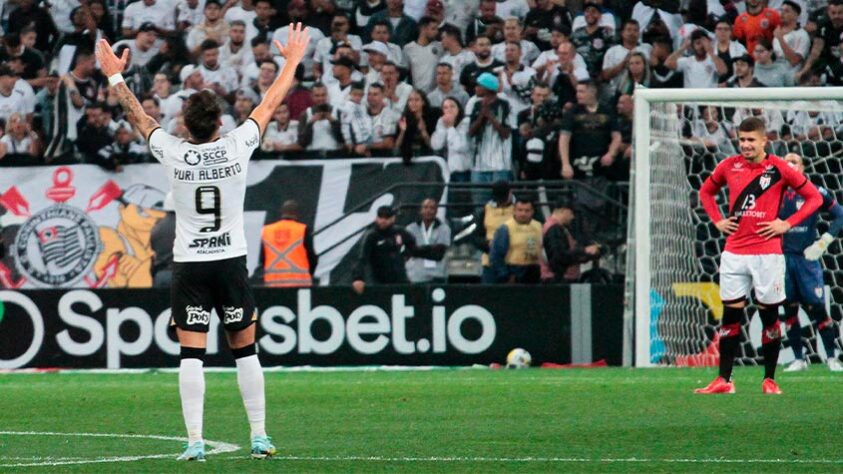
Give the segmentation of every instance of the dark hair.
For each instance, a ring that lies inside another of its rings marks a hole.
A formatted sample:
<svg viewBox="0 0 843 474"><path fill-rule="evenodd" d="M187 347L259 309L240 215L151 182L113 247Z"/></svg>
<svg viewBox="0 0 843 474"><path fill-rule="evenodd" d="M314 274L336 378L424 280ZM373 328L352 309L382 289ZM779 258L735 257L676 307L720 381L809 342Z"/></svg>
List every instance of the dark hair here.
<svg viewBox="0 0 843 474"><path fill-rule="evenodd" d="M440 29L441 34L450 36L455 38L459 43L462 47L464 45L461 30L457 27L449 23L445 23Z"/></svg>
<svg viewBox="0 0 843 474"><path fill-rule="evenodd" d="M257 36L251 39L250 42L251 47L255 47L261 44L268 44L267 39L265 35L257 35Z"/></svg>
<svg viewBox="0 0 843 474"><path fill-rule="evenodd" d="M396 70L400 69L398 65L395 63L391 61L385 61L381 67L382 67L381 71L385 67L389 66L392 67L396 68Z"/></svg>
<svg viewBox="0 0 843 474"><path fill-rule="evenodd" d="M218 42L212 39L205 39L200 45L200 50L203 52L207 50L214 49L216 49L220 46Z"/></svg>
<svg viewBox="0 0 843 474"><path fill-rule="evenodd" d="M450 63L444 62L440 62L436 65L437 69L439 67L445 67L453 71L453 67Z"/></svg>
<svg viewBox="0 0 843 474"><path fill-rule="evenodd" d="M670 48L672 51L672 44L673 44L670 38L666 36L658 36L652 40L652 44L655 46L657 44L661 44L667 46L669 50Z"/></svg>
<svg viewBox="0 0 843 474"><path fill-rule="evenodd" d="M533 200L529 198L526 194L517 194L515 197L515 204L528 204L532 206L530 207L535 207L534 204Z"/></svg>
<svg viewBox="0 0 843 474"><path fill-rule="evenodd" d="M272 64L275 71L276 72L278 72L279 68L278 64L275 61L271 60L264 60L260 62L259 67L267 63Z"/></svg>
<svg viewBox="0 0 843 474"><path fill-rule="evenodd" d="M517 41L507 41L504 43L509 44L511 44L517 46L520 51L522 49L521 44L521 43Z"/></svg>
<svg viewBox="0 0 843 474"><path fill-rule="evenodd" d="M322 88L327 89L327 87L324 83L320 82L315 82L311 87L311 91L315 90L313 89Z"/></svg>
<svg viewBox="0 0 843 474"><path fill-rule="evenodd" d="M384 26L387 30L391 37L393 30L391 23L387 20L378 20L373 23L371 28L370 31L370 36L371 38L371 34L377 26Z"/></svg>
<svg viewBox="0 0 843 474"><path fill-rule="evenodd" d="M234 20L232 20L229 24L230 28L232 26L243 26L244 28L247 26L245 21L238 19Z"/></svg>
<svg viewBox="0 0 843 474"><path fill-rule="evenodd" d="M206 90L192 94L187 100L186 107L184 113L184 122L186 127L194 139L203 142L209 140L219 128L219 121L222 111L218 102L215 94Z"/></svg>
<svg viewBox="0 0 843 474"><path fill-rule="evenodd" d="M430 16L423 16L419 19L418 23L418 27L421 28L425 27L432 23L438 23L438 21L432 17Z"/></svg>
<svg viewBox="0 0 843 474"><path fill-rule="evenodd" d="M142 96L140 100L141 104L145 101L150 100L152 100L156 106L156 107L160 107L160 100L156 97L152 95L146 94Z"/></svg>
<svg viewBox="0 0 843 474"><path fill-rule="evenodd" d="M700 29L695 29L691 34L690 38L691 42L693 42L699 39L704 38L708 38L707 34L704 30Z"/></svg>
<svg viewBox="0 0 843 474"><path fill-rule="evenodd" d="M368 87L370 90L374 88L377 89L381 90L381 92L383 92L385 87L384 86L382 83L376 82L371 84Z"/></svg>
<svg viewBox="0 0 843 474"><path fill-rule="evenodd" d="M284 201L281 207L282 216L286 216L299 217L299 205L297 201L291 199Z"/></svg>
<svg viewBox="0 0 843 474"><path fill-rule="evenodd" d="M638 27L640 28L640 24L637 20L630 18L623 22L622 27L621 25L621 30L625 29L627 25L633 24Z"/></svg>
<svg viewBox="0 0 843 474"><path fill-rule="evenodd" d="M765 135L766 131L766 126L764 122L760 119L756 117L748 117L741 122L738 129L739 132L759 132Z"/></svg>
<svg viewBox="0 0 843 474"><path fill-rule="evenodd" d="M767 39L762 37L757 39L756 44L761 46L765 48L766 50L771 51L773 50L773 46L771 41Z"/></svg>
<svg viewBox="0 0 843 474"><path fill-rule="evenodd" d="M452 96L448 96L443 99L442 103L444 104L445 101L452 101L456 106L458 110L454 126L457 127L464 117L464 110L462 105L459 100Z"/></svg>
<svg viewBox="0 0 843 474"><path fill-rule="evenodd" d="M20 36L20 32L14 32L6 35L4 41L6 45L11 48L16 48L21 44Z"/></svg>
<svg viewBox="0 0 843 474"><path fill-rule="evenodd" d="M400 153L405 163L409 163L413 155L413 146L417 136L420 134L418 120L415 115L409 109L409 95L408 100L401 117L406 120L407 127L400 148ZM421 89L414 88L410 94L417 93L420 97L422 101L421 119L425 122L426 130L435 130L436 122L438 118L438 114L432 109L425 93Z"/></svg>

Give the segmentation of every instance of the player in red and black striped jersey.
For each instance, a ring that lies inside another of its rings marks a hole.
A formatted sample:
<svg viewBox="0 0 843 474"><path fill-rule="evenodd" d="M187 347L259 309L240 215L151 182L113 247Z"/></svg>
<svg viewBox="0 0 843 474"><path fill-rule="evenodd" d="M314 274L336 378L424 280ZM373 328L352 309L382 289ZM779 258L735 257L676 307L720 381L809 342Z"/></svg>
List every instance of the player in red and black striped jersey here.
<svg viewBox="0 0 843 474"><path fill-rule="evenodd" d="M698 389L695 393L734 393L734 385L731 379L732 368L739 344L740 327L749 293L753 291L763 325L762 338L762 351L765 363L765 378L761 388L764 393L781 394L774 378L780 348L781 332L778 320L778 309L784 300L785 264L782 249L782 235L817 210L822 203L822 196L804 175L791 168L781 158L765 153L765 147L767 142L765 124L759 118L751 117L741 123L739 129L740 155L732 156L721 162L700 189L700 196L704 209L720 231L727 235L726 244L720 263L720 294L724 307L723 319L719 333L720 372L718 377L705 388ZM784 193L790 187L805 199L804 205L786 220L778 219L778 213ZM715 200L716 195L723 186L729 187L729 215L723 218Z"/></svg>

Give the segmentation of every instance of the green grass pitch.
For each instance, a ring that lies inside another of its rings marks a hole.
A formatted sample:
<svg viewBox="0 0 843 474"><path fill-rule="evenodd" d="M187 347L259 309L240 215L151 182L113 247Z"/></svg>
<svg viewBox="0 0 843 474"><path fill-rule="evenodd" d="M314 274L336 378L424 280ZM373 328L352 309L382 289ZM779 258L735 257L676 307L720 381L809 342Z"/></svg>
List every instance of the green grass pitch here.
<svg viewBox="0 0 843 474"><path fill-rule="evenodd" d="M206 374L205 438L226 443L219 454L208 453L207 463L178 464L174 459L181 450L184 436L176 374L159 372L135 374L0 374L0 472L524 472L843 472L840 398L843 393L843 376L816 365L808 372L778 376L784 396L761 395L761 367L736 369L737 395L695 396L691 389L707 384L716 374L713 369L469 370L308 372L267 372L268 429L281 453L272 461L254 461L248 458L248 427L233 372Z"/></svg>

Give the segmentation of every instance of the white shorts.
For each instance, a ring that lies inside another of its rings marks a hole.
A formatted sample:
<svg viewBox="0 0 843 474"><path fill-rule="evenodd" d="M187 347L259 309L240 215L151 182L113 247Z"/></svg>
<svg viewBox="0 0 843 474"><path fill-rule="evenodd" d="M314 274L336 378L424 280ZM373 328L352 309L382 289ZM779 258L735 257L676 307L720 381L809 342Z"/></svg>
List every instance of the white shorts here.
<svg viewBox="0 0 843 474"><path fill-rule="evenodd" d="M756 302L763 304L776 304L785 301L785 260L783 255L779 254L747 255L740 255L727 252L722 252L719 272L720 274L720 298L725 303L734 302L748 298L751 290L754 290Z"/></svg>

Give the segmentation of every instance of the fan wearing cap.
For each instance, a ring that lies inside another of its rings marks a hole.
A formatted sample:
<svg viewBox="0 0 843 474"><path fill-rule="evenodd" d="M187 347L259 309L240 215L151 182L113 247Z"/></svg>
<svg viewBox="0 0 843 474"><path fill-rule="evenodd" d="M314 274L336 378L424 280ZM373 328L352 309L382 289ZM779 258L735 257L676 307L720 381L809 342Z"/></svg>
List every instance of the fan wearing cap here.
<svg viewBox="0 0 843 474"><path fill-rule="evenodd" d="M387 48L386 61L393 62L401 68L407 68L406 60L401 46L391 41L392 35L392 28L389 20L382 20L375 23L371 26L370 35L372 42L382 42Z"/></svg>
<svg viewBox="0 0 843 474"><path fill-rule="evenodd" d="M498 96L500 85L498 78L493 73L482 73L477 79L477 84L475 88L475 96L470 99L466 105L466 115L470 118L469 137L474 141L474 153L472 175L472 182L493 182L499 180L512 180L512 142L511 131L517 127L516 117L508 100Z"/></svg>
<svg viewBox="0 0 843 474"><path fill-rule="evenodd" d="M121 25L123 38L133 38L138 32L141 26L145 23L149 23L154 25L159 35L167 36L175 33L176 28L175 21L175 11L174 6L171 2L163 0L143 0L127 4L123 14L123 19Z"/></svg>
<svg viewBox="0 0 843 474"><path fill-rule="evenodd" d="M603 58L607 50L614 42L614 29L601 25L602 12L601 5L592 0L584 3L583 7L585 24L578 27L577 19L575 19L571 40L576 47L578 53L584 57L591 77L599 77L602 70Z"/></svg>
<svg viewBox="0 0 843 474"><path fill-rule="evenodd" d="M155 44L158 38L157 29L154 24L148 22L141 25L134 39L126 39L116 42L112 46L116 54L122 55L122 47L128 47L130 51L130 61L128 66L144 67L160 50L160 45Z"/></svg>
<svg viewBox="0 0 843 474"><path fill-rule="evenodd" d="M357 294L363 294L367 280L375 284L404 284L409 283L405 263L408 258L415 257L437 261L442 260L448 246L437 244L419 246L413 236L402 227L395 225L396 216L393 208L389 206L381 206L377 210L374 226L363 236L359 260L354 267L352 275L353 282L352 287Z"/></svg>
<svg viewBox="0 0 843 474"><path fill-rule="evenodd" d="M572 202L567 198L562 198L553 205L551 214L543 225L543 240L544 255L541 261L541 278L543 283L575 283L579 281L580 275L580 264L599 258L600 254L600 246L596 244L591 244L584 247L578 243L570 226L575 218Z"/></svg>
<svg viewBox="0 0 843 474"><path fill-rule="evenodd" d="M361 73L356 74L355 64L352 58L343 54L331 61L332 67L332 73L329 81L325 81L328 88L329 101L334 107L341 108L347 99L351 90L351 86L355 81L355 77L360 81L363 77Z"/></svg>
<svg viewBox="0 0 843 474"><path fill-rule="evenodd" d="M200 51L200 47L205 41L209 39L221 44L225 41L228 36L230 26L223 18L223 13L221 4L219 0L206 0L203 12L204 16L202 22L191 27L187 35L185 42L188 49L193 55L197 55Z"/></svg>
<svg viewBox="0 0 843 474"><path fill-rule="evenodd" d="M364 46L363 50L366 56L366 60L369 68L364 80L368 84L372 84L380 81L380 73L382 66L387 62L390 53L386 44L380 41L372 41L372 42Z"/></svg>
<svg viewBox="0 0 843 474"><path fill-rule="evenodd" d="M146 145L140 139L127 121L121 119L117 124L114 134L113 142L99 151L100 159L100 163L104 166L109 166L116 171L122 171L123 165L128 164L141 163L145 162L148 156Z"/></svg>

